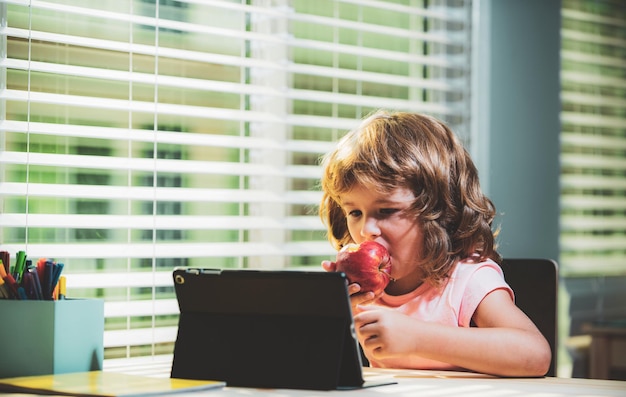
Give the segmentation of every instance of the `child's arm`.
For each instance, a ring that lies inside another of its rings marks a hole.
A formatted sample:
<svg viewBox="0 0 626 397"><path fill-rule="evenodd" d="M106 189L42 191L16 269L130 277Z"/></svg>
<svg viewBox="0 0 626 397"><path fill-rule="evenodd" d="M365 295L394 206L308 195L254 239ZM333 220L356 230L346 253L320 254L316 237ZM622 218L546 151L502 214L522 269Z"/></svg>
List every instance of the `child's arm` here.
<svg viewBox="0 0 626 397"><path fill-rule="evenodd" d="M532 322L513 302L506 290L495 290L486 296L475 311L473 319L477 327L468 328L448 326L416 320L398 312L376 306L359 306L359 313L355 315L355 324L359 339L367 355L375 359L382 359L402 355L414 355L447 363L479 372L503 376L542 376L548 371L551 360L551 351L548 343Z"/></svg>

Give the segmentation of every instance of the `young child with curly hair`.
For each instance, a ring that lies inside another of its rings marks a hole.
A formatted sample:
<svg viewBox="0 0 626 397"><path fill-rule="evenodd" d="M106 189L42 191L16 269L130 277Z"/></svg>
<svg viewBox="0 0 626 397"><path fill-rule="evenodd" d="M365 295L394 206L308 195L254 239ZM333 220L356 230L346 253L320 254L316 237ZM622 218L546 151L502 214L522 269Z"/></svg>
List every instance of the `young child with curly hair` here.
<svg viewBox="0 0 626 397"><path fill-rule="evenodd" d="M492 201L481 192L477 171L468 153L448 126L435 118L415 113L378 111L363 120L359 127L351 131L340 140L336 149L323 158L321 217L327 226L331 243L338 249L347 244L373 240L387 248L391 257L391 282L379 297L370 292L361 292L357 283L348 285L358 339L372 367L427 369L463 369L503 376L544 376L552 362L550 346L531 320L515 305L513 292L504 280L492 225L496 212ZM324 261L321 266L328 271L336 270L334 261Z"/></svg>

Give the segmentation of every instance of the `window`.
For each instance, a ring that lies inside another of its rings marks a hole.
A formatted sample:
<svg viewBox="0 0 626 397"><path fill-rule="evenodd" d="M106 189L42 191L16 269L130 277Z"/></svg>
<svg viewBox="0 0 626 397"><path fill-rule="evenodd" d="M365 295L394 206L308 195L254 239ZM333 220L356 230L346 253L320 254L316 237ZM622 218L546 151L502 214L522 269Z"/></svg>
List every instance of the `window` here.
<svg viewBox="0 0 626 397"><path fill-rule="evenodd" d="M469 143L469 59L471 5L469 1L395 0L271 0L225 1L10 0L0 3L2 48L0 187L0 249L14 254L24 249L30 258L49 257L65 263L69 296L105 299L105 359L170 354L175 340L178 311L171 278L174 266L217 267L319 267L320 261L334 255L316 211L318 201L319 157L361 117L379 107L426 112L446 120Z"/></svg>
<svg viewBox="0 0 626 397"><path fill-rule="evenodd" d="M626 268L626 158L626 8L623 2L607 0L600 1L564 0L562 16L562 74L561 195L561 269L568 274L623 274Z"/></svg>

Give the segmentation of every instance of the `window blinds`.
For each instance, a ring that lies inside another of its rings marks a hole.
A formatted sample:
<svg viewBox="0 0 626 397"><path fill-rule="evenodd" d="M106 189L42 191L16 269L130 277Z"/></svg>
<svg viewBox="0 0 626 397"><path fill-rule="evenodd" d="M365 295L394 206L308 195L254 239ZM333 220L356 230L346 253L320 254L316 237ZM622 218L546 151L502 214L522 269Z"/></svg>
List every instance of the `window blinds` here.
<svg viewBox="0 0 626 397"><path fill-rule="evenodd" d="M562 98L561 211L561 267L566 274L623 274L626 270L626 180L626 8L623 2L606 0L600 1L564 0L562 16Z"/></svg>
<svg viewBox="0 0 626 397"><path fill-rule="evenodd" d="M84 0L44 1L11 0L0 2L2 49L0 188L0 248L12 254L24 249L30 258L49 257L65 263L69 296L105 299L105 359L170 354L175 338L178 312L170 275L175 266L216 267L319 267L321 260L335 256L316 212L318 200L319 157L362 116L379 107L427 112L445 120L463 137L469 137L469 55L471 3L463 1L292 0L240 1L196 0Z"/></svg>

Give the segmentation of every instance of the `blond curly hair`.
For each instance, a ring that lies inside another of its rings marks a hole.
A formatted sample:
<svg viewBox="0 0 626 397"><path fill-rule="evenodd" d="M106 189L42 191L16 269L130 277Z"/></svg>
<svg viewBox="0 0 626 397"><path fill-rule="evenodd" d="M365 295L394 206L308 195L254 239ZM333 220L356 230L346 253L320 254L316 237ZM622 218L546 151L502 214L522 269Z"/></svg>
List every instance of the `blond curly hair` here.
<svg viewBox="0 0 626 397"><path fill-rule="evenodd" d="M426 280L437 285L448 276L450 270L459 259L473 258L478 261L490 258L500 264L502 258L497 251L495 243L497 232L491 229L496 212L494 204L481 190L477 170L469 154L449 127L435 118L423 114L379 110L364 119L359 127L347 133L338 143L337 148L322 158L323 174L321 181L323 194L318 213L327 227L329 240L336 249L353 242L348 230L346 216L340 205L339 197L357 185L373 188L384 194L399 188L407 188L413 192L415 198L409 210L423 230L424 242L422 263L418 264Z"/></svg>

